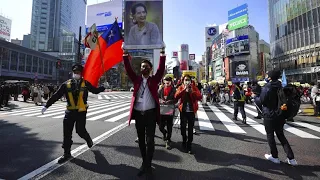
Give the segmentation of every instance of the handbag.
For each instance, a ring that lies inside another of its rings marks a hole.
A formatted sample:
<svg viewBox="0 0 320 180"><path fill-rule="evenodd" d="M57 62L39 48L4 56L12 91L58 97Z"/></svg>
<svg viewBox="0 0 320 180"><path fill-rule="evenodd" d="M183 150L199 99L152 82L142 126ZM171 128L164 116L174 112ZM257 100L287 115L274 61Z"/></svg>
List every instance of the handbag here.
<svg viewBox="0 0 320 180"><path fill-rule="evenodd" d="M173 116L175 112L175 105L169 105L161 104L160 107L160 114L163 115Z"/></svg>

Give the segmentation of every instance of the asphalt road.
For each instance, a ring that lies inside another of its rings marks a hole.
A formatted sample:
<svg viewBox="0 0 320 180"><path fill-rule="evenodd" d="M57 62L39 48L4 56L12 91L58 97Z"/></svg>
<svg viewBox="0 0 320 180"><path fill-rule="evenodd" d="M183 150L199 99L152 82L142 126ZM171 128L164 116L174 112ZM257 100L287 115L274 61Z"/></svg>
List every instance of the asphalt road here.
<svg viewBox="0 0 320 180"><path fill-rule="evenodd" d="M141 160L138 146L134 141L137 135L133 124L128 127L126 122L130 98L106 99L101 99L96 95L91 95L88 115L87 128L96 144L93 148L88 149L84 141L74 132L73 140L74 144L72 153L76 158L62 165L57 165L56 161L63 152L61 148L62 138L62 120L63 110L58 111L64 107L58 104L47 111L44 117L38 117L41 107L32 106L14 110L10 113L4 111L0 111L0 178L7 179L29 178L56 179L137 179L136 175L141 164ZM320 164L319 160L320 148L320 121L314 117L302 116L296 117L294 123L289 122L285 128L285 133L292 147L299 165L295 167L291 167L284 162L286 158L281 145L278 143L279 156L283 163L279 165L270 162L264 159L264 154L270 152L263 129L262 120L253 119L256 112L252 106L246 106L247 116L247 126L238 121L232 121L231 106L209 105L201 105L197 116L196 127L198 134L194 136L193 155L181 152L181 138L178 123L174 126L173 141L173 150L166 150L157 126L156 147L153 164L155 179L299 179L320 179Z"/></svg>

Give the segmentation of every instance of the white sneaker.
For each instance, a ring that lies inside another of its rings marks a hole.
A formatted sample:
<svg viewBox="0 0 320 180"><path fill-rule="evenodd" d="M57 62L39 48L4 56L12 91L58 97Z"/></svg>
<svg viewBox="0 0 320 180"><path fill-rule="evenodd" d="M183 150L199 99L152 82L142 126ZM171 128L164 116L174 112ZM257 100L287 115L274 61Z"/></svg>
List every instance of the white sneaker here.
<svg viewBox="0 0 320 180"><path fill-rule="evenodd" d="M296 166L297 165L297 161L294 159L289 160L287 157L287 160L286 160L289 165Z"/></svg>
<svg viewBox="0 0 320 180"><path fill-rule="evenodd" d="M265 154L265 158L268 160L272 161L273 163L280 164L280 162L279 158L275 158L271 156L273 155L267 154Z"/></svg>

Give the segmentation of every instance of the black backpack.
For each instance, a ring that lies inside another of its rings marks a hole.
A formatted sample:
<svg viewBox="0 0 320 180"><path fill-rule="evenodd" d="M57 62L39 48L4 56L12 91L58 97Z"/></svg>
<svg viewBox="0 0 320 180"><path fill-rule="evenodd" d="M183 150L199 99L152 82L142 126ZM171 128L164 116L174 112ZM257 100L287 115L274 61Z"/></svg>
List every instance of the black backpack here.
<svg viewBox="0 0 320 180"><path fill-rule="evenodd" d="M287 85L287 86L283 88L279 88L277 91L277 95L278 99L276 114L281 117L285 119L288 119L293 117L297 115L300 107L300 100L299 95L295 87L290 85ZM286 105L287 109L286 110L282 110L281 107L284 105Z"/></svg>

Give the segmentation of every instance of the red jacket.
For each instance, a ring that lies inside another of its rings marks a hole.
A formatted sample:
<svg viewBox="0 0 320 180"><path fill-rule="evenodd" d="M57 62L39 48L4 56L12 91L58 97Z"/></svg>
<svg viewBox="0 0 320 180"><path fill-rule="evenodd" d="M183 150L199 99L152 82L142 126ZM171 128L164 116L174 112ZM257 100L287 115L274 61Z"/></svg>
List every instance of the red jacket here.
<svg viewBox="0 0 320 180"><path fill-rule="evenodd" d="M202 96L198 88L193 84L192 85L192 92L190 95L189 93L190 97L193 107L193 112L196 113L198 109L198 100L199 102L202 98ZM183 102L183 98L186 92L184 88L185 88L185 85L183 83L177 90L175 96L176 99L179 100L179 108L180 112L182 112Z"/></svg>
<svg viewBox="0 0 320 180"><path fill-rule="evenodd" d="M158 85L162 79L165 70L165 66L166 56L160 56L160 60L158 68L156 74L149 77L147 81L147 84L150 91L154 99L156 104L157 114L157 122L161 121L160 120L160 107L158 95ZM132 115L133 110L137 93L143 80L142 76L140 76L136 75L134 71L133 71L129 60L129 56L123 56L124 61L124 65L129 78L132 80L134 87L133 95L132 97L130 110L129 121L129 126L132 118L133 120L134 118Z"/></svg>

